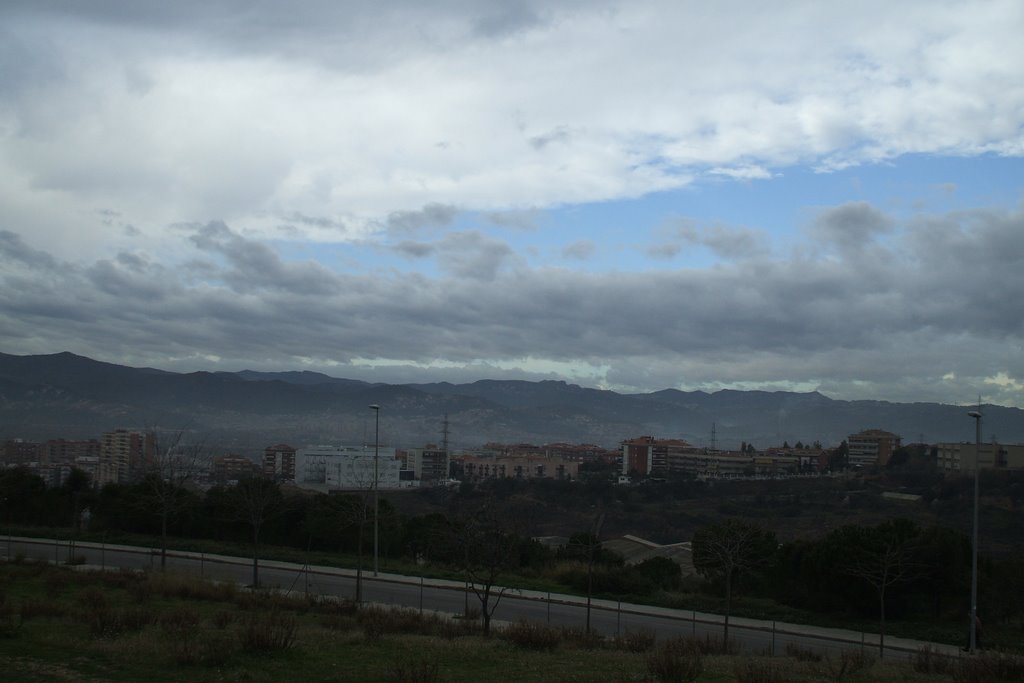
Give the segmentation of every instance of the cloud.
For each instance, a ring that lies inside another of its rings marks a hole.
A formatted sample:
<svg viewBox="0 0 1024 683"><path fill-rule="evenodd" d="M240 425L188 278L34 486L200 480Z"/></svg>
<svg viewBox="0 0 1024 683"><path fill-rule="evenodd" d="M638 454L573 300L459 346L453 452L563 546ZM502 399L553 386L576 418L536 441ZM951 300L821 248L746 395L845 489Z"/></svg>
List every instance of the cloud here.
<svg viewBox="0 0 1024 683"><path fill-rule="evenodd" d="M284 368L317 361L334 374L372 375L366 359L389 359L417 377L437 377L437 367L472 368L484 363L527 374L574 366L598 383L629 390L730 385L818 387L840 395L948 401L951 390L1017 403L1012 388L1024 380L1018 359L1024 328L1018 309L1024 294L1023 212L976 210L902 222L882 214L893 225L887 260L879 265L876 253L852 249L827 260L809 259L800 252L698 269L618 275L527 267L516 261L508 245L476 232L455 233L431 244L445 277L398 273L365 275L320 270L310 263L285 259L223 224L196 225L187 239L206 260L199 269L167 268L148 254L132 252L76 266L23 246L17 234L2 233L1 342L12 352L51 352L67 348L101 358L161 366L161 359L202 355L224 358L221 366L272 363Z"/></svg>
<svg viewBox="0 0 1024 683"><path fill-rule="evenodd" d="M826 243L835 245L843 249L861 249L872 243L877 236L893 231L893 221L876 208L865 202L854 202L821 210L815 218L810 229L812 236Z"/></svg>
<svg viewBox="0 0 1024 683"><path fill-rule="evenodd" d="M578 240L564 247L561 252L562 258L581 260L587 260L594 254L596 247L592 240Z"/></svg>
<svg viewBox="0 0 1024 683"><path fill-rule="evenodd" d="M397 211L390 214L387 219L387 226L390 231L401 233L409 233L425 227L434 228L443 228L451 224L457 214L455 207L432 203L424 206L421 210L413 211Z"/></svg>

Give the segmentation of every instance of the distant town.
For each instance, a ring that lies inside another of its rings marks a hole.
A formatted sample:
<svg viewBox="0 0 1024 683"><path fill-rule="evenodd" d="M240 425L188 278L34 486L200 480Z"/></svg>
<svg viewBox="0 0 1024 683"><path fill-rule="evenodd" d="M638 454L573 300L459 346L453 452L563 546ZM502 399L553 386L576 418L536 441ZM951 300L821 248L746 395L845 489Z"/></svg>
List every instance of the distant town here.
<svg viewBox="0 0 1024 683"><path fill-rule="evenodd" d="M981 443L980 450L973 443L903 444L900 435L875 428L850 434L837 448L824 448L819 442L787 444L762 448L743 442L737 451L695 446L683 440L641 436L623 440L617 450L586 444L555 443L542 445L488 443L476 449L449 450L444 444L404 449L383 444L294 446L282 443L267 446L259 460L234 453L203 453L201 444L183 443L179 434L169 446L153 431L123 428L105 432L95 439L75 440L56 438L40 442L12 438L3 444L2 463L5 467L24 467L41 478L49 486L61 486L75 469L85 474L96 488L111 483L133 483L152 473L156 464L188 458L195 471L193 481L198 488L232 484L245 477L263 476L322 494L369 489L398 490L498 479L536 479L577 480L581 469L603 471L623 485L668 477L751 479L823 476L887 466L891 460L910 450L931 459L940 471L973 470L975 461L981 469L1024 469L1024 444Z"/></svg>

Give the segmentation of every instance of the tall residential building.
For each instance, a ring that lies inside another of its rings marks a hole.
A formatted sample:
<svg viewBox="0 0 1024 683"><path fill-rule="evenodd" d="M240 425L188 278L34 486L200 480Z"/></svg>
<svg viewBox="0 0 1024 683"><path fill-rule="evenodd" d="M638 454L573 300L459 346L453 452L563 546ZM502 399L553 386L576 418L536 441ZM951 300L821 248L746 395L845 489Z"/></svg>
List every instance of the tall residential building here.
<svg viewBox="0 0 1024 683"><path fill-rule="evenodd" d="M447 480L449 476L449 456L446 450L434 448L426 448L422 449L408 449L406 453L406 459L408 469L412 470L415 479L425 482L435 482Z"/></svg>
<svg viewBox="0 0 1024 683"><path fill-rule="evenodd" d="M80 458L87 462L97 462L101 452L101 443L96 439L82 440L51 439L42 444L42 456L41 460L43 464L52 465L76 464Z"/></svg>
<svg viewBox="0 0 1024 683"><path fill-rule="evenodd" d="M888 463L894 451L901 446L901 436L879 429L869 429L847 437L848 451L848 466L853 467L867 467L875 465L884 466Z"/></svg>
<svg viewBox="0 0 1024 683"><path fill-rule="evenodd" d="M150 432L134 431L123 428L102 434L99 460L95 481L97 485L128 482L140 476L147 464L151 462L155 454L156 443L154 434Z"/></svg>
<svg viewBox="0 0 1024 683"><path fill-rule="evenodd" d="M296 449L286 444L276 444L265 449L262 466L262 472L264 476L281 481L295 481L295 465Z"/></svg>

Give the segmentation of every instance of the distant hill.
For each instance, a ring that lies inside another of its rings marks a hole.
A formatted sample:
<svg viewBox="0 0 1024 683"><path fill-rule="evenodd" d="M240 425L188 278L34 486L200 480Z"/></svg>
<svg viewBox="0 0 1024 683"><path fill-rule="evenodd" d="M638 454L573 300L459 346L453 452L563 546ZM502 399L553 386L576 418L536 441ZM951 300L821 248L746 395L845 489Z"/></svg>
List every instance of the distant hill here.
<svg viewBox="0 0 1024 683"><path fill-rule="evenodd" d="M835 445L853 431L876 427L902 434L905 442L972 441L973 424L962 407L931 403L900 403L833 400L819 393L743 391L687 392L670 389L644 394L623 394L555 381L542 382L486 380L465 384L442 383L393 385L338 378L315 372L214 372L177 373L105 363L68 353L31 356L0 355L0 439L90 438L117 427L159 427L192 430L210 444L248 454L272 443L287 442L297 446L316 443L358 443L372 440L371 404L380 404L382 439L404 448L440 442L443 416L448 413L452 446L471 447L488 442L585 442L612 447L624 439L641 435L684 439L696 445L709 445L714 423L719 447L736 447L743 440L761 447L801 441ZM989 405L983 407L985 439L995 436L1005 443L1024 441L1024 410Z"/></svg>

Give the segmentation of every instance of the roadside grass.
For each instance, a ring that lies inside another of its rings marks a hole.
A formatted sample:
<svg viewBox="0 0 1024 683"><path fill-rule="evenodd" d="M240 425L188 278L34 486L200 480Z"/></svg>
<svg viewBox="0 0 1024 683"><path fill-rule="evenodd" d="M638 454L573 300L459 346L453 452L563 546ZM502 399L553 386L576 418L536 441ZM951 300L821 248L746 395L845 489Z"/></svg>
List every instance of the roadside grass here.
<svg viewBox="0 0 1024 683"><path fill-rule="evenodd" d="M876 633L879 621L848 615L824 614L792 607L767 599L740 596L734 599L732 616ZM594 598L720 614L724 609L724 600L700 591L691 590L643 595L610 595L594 594ZM930 620L889 620L886 625L886 635L961 646L966 628L958 621ZM134 534L75 533L70 529L19 526L0 528L0 533L18 535L159 548L159 538ZM356 568L357 556L338 553L317 552L308 553L289 547L263 546L260 559L351 569ZM380 568L385 572L428 578L462 581L464 576L451 568L385 557L380 557ZM168 537L168 549L246 558L252 552L249 545L238 543ZM544 574L503 574L497 583L514 588L579 596L580 592ZM989 622L986 632L986 643L997 649L1024 653L1024 626L1019 622L996 624Z"/></svg>
<svg viewBox="0 0 1024 683"><path fill-rule="evenodd" d="M568 630L532 624L503 625L492 638L482 638L477 625L414 610L356 606L348 602L242 590L233 586L169 574L85 571L43 563L0 562L0 619L11 628L0 636L0 667L6 680L29 681L76 680L133 681L240 681L275 683L280 680L504 683L511 680L566 682L684 681L753 683L839 681L851 683L949 681L1018 680L1024 671L1024 659L1005 655L943 660L926 651L910 662L878 662L870 652L852 651L816 659L797 649L780 658L718 654L705 643L682 638L654 642L645 633L633 638L606 639Z"/></svg>

